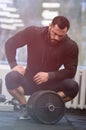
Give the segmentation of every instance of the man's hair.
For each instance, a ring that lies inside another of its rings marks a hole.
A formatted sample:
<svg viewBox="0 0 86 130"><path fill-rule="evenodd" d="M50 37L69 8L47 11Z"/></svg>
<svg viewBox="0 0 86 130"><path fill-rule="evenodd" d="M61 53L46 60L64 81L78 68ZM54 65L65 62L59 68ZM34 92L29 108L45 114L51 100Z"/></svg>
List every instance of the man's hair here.
<svg viewBox="0 0 86 130"><path fill-rule="evenodd" d="M52 21L52 25L56 25L57 24L58 25L60 29L64 29L66 26L68 31L70 27L70 22L69 21L66 17L62 16L56 16Z"/></svg>

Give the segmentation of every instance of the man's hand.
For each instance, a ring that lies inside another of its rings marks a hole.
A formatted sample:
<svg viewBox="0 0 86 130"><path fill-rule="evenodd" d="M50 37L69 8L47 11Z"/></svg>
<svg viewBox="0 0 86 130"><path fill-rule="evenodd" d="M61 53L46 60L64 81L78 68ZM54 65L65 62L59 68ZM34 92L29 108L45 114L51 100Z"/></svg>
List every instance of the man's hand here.
<svg viewBox="0 0 86 130"><path fill-rule="evenodd" d="M41 72L37 73L34 77L34 80L38 85L48 81L49 77L48 78L48 73L46 72Z"/></svg>
<svg viewBox="0 0 86 130"><path fill-rule="evenodd" d="M15 66L13 69L12 67L12 71L16 71L23 75L25 74L25 70L23 66L19 65Z"/></svg>

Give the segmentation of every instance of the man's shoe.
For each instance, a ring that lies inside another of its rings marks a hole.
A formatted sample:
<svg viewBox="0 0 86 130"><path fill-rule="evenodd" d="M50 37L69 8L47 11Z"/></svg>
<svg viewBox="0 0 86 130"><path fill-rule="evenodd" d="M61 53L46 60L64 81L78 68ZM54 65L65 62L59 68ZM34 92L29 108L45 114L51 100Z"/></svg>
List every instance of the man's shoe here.
<svg viewBox="0 0 86 130"><path fill-rule="evenodd" d="M27 107L22 107L20 113L19 119L23 120L26 119L31 119L31 117L28 112L26 108Z"/></svg>

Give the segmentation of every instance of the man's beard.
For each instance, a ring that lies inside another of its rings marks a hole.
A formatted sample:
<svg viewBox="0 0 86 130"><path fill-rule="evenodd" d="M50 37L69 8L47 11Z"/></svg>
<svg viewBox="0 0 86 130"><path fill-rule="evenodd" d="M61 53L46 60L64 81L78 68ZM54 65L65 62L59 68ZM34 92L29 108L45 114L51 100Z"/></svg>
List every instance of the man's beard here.
<svg viewBox="0 0 86 130"><path fill-rule="evenodd" d="M53 46L57 45L60 41L52 39L50 39L51 43L52 47Z"/></svg>
<svg viewBox="0 0 86 130"><path fill-rule="evenodd" d="M53 39L51 39L50 34L50 32L48 32L48 41L50 42L51 46L56 46L60 41Z"/></svg>
<svg viewBox="0 0 86 130"><path fill-rule="evenodd" d="M50 31L48 34L48 41L50 42L51 46L56 46L60 41L53 39L51 39L50 35Z"/></svg>

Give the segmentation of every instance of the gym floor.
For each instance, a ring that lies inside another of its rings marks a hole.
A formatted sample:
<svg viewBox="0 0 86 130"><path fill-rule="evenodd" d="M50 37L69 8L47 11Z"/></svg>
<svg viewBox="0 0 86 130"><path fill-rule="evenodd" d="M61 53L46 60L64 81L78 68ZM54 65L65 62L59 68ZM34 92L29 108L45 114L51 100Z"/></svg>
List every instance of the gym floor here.
<svg viewBox="0 0 86 130"><path fill-rule="evenodd" d="M21 120L17 119L17 115L18 113L17 111L11 112L0 112L0 130L86 130L86 110L76 110L68 109L70 110L66 110L64 117L56 124L52 125L48 125L42 124L37 122L32 119L28 120Z"/></svg>

